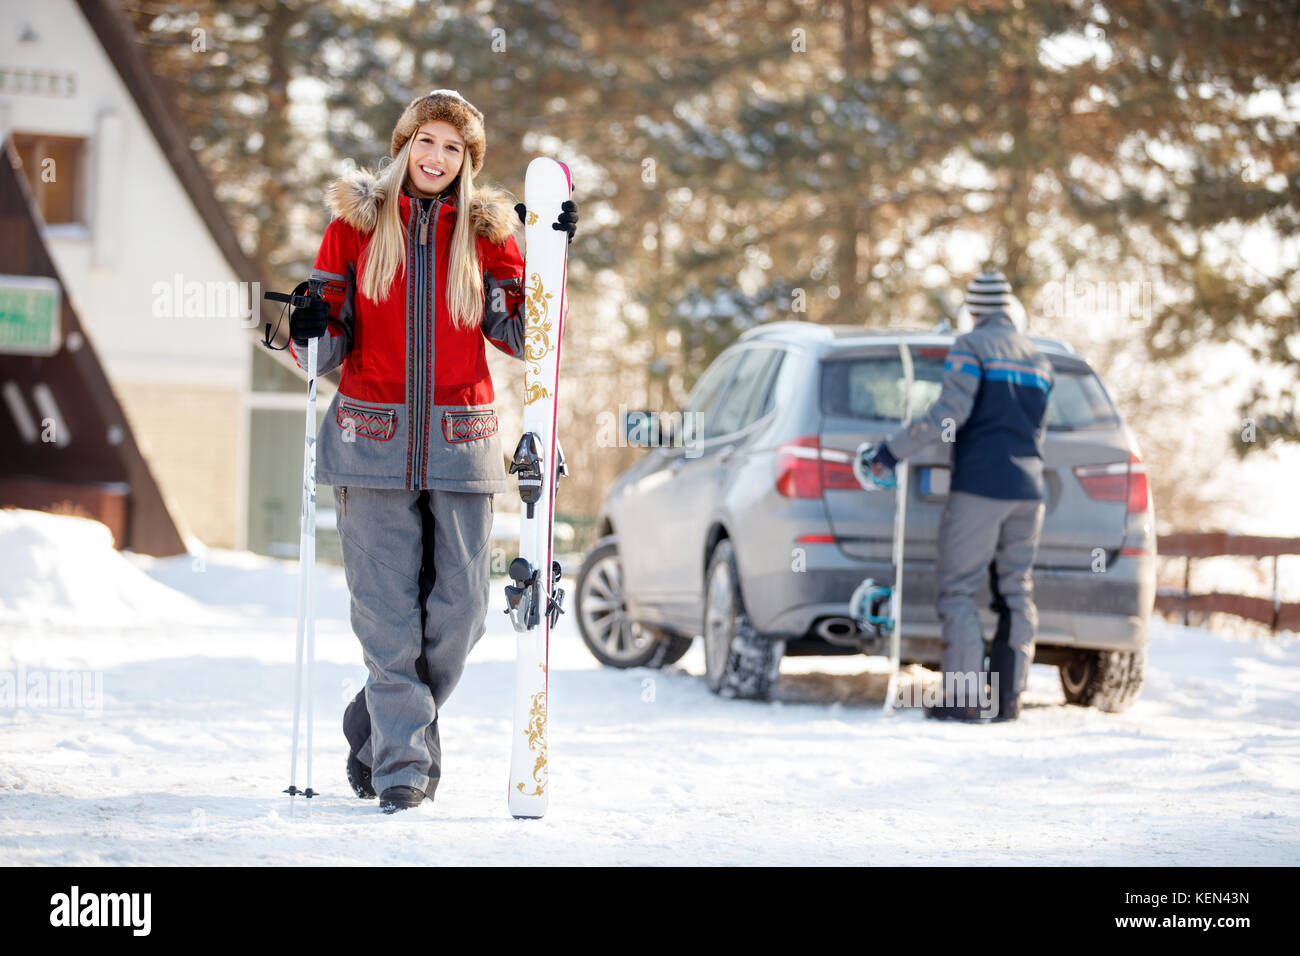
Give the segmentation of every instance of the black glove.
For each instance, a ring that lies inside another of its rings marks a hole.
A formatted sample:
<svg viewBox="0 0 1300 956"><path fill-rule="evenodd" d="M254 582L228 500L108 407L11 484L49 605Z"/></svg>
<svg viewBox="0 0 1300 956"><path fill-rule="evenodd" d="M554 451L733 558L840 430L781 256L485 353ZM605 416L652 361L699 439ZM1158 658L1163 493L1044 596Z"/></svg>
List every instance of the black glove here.
<svg viewBox="0 0 1300 956"><path fill-rule="evenodd" d="M873 457L873 464L878 464L891 471L895 469L898 463L898 459L893 454L888 447L886 443L880 442L876 448Z"/></svg>
<svg viewBox="0 0 1300 956"><path fill-rule="evenodd" d="M566 232L570 243L574 237L579 216L576 204L571 200L567 200L561 206L562 210L556 222L551 225L554 230Z"/></svg>
<svg viewBox="0 0 1300 956"><path fill-rule="evenodd" d="M576 231L576 225L579 219L578 211L575 203L571 200L566 200L561 207L562 211L559 215L556 222L552 224L552 228L558 231L562 231L568 233L568 241L571 242ZM526 224L527 209L523 203L518 203L514 208L520 222Z"/></svg>
<svg viewBox="0 0 1300 956"><path fill-rule="evenodd" d="M322 298L312 298L310 306L293 308L290 317L290 335L295 344L305 348L309 339L321 337L326 333L330 316L329 304Z"/></svg>
<svg viewBox="0 0 1300 956"><path fill-rule="evenodd" d="M856 451L852 465L854 474L863 489L884 488L897 488L895 469L898 461L883 442L878 443L864 442Z"/></svg>

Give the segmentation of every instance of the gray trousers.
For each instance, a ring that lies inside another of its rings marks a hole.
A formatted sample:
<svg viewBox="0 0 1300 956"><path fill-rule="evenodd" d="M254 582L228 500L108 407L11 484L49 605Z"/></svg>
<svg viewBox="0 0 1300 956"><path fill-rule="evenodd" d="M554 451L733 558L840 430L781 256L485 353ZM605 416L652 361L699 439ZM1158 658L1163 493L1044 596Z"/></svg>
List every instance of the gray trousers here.
<svg viewBox="0 0 1300 956"><path fill-rule="evenodd" d="M984 634L974 597L993 559L996 563L998 588L1006 605L1010 620L1009 641L1013 664L1012 687L999 687L1000 695L1017 695L1023 690L1033 655L1038 613L1033 598L1032 568L1045 511L1043 502L1034 500L1003 500L957 491L950 492L939 526L937 569L939 594L936 607L944 629L941 667L947 680L950 675L981 674L984 670Z"/></svg>
<svg viewBox="0 0 1300 956"><path fill-rule="evenodd" d="M460 679L470 650L485 633L489 594L492 495L436 490L414 491L336 485L334 493L346 582L351 596L351 626L360 642L369 676L365 687L345 716L345 732L359 760L371 768L376 793L393 786L411 786L432 797L442 774L437 721L439 711Z"/></svg>

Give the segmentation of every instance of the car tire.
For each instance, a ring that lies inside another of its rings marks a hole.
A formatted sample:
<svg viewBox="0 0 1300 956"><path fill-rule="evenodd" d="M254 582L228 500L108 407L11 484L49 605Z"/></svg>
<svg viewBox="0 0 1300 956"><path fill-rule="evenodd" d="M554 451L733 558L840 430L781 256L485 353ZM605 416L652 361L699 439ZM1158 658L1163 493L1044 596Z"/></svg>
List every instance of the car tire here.
<svg viewBox="0 0 1300 956"><path fill-rule="evenodd" d="M733 548L729 540L723 539L716 546L710 558L705 583L705 605L703 627L706 663L706 682L711 692L721 696L757 700L769 700L779 675L779 664L784 652L784 640L766 638L755 631L746 612Z"/></svg>
<svg viewBox="0 0 1300 956"><path fill-rule="evenodd" d="M1083 706L1091 706L1104 712L1117 713L1127 710L1138 697L1142 686L1147 652L1145 648L1134 652L1112 651L1099 651L1080 654L1071 661L1058 665L1063 692L1068 703Z"/></svg>
<svg viewBox="0 0 1300 956"><path fill-rule="evenodd" d="M694 638L661 631L662 635L660 643L664 653L661 658L650 666L663 667L670 666L678 662L690 649L694 642Z"/></svg>
<svg viewBox="0 0 1300 956"><path fill-rule="evenodd" d="M576 580L576 600L578 628L584 643L596 659L605 665L621 669L637 667L664 667L676 662L689 650L693 640L668 633L659 629L627 620L616 537L608 536L598 541L586 555Z"/></svg>

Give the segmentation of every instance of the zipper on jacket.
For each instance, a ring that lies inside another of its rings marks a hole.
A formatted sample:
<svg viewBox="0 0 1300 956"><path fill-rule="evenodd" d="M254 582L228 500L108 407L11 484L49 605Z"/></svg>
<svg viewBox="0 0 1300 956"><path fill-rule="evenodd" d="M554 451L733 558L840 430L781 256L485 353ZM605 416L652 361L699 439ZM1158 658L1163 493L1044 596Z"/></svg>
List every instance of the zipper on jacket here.
<svg viewBox="0 0 1300 956"><path fill-rule="evenodd" d="M422 246L417 242L412 245L409 257L412 268L407 271L417 293L415 300L415 314L406 318L412 325L409 340L414 353L414 360L408 363L413 379L410 383L411 399L408 410L410 417L409 439L411 443L408 458L411 474L410 489L419 489L419 451L421 443L421 429L419 416L421 379L419 358L422 353L422 307L420 303L424 281L424 266L425 258ZM423 236L427 228L428 211L421 199L412 199L418 210L418 236Z"/></svg>
<svg viewBox="0 0 1300 956"><path fill-rule="evenodd" d="M429 368L429 378L433 379L434 361L434 352L436 348L436 305L438 297L436 262L436 229L443 199L439 197L433 202L433 240L428 261L433 264L431 276L431 300L426 304L429 320L427 324L432 331L424 356ZM425 402L423 431L426 436L422 449L427 447L427 434L431 429L430 410L433 403L432 395L423 395ZM421 461L421 486L427 479L427 455Z"/></svg>
<svg viewBox="0 0 1300 956"><path fill-rule="evenodd" d="M424 451L427 430L425 408L429 398L424 391L425 366L432 359L426 356L425 328L430 304L424 294L427 272L432 254L436 254L436 227L441 201L440 196L427 208L422 199L416 200L419 204L419 242L412 250L415 268L409 272L415 283L417 304L415 315L407 318L414 326L411 340L417 360L411 365L415 379L411 384L410 430L411 446L409 460L411 467L411 491L421 488L425 464ZM433 247L429 252L428 233L430 211L433 215L434 233Z"/></svg>
<svg viewBox="0 0 1300 956"><path fill-rule="evenodd" d="M340 513L340 517L345 516L346 512L346 506L347 486L341 486L340 489L341 504Z"/></svg>

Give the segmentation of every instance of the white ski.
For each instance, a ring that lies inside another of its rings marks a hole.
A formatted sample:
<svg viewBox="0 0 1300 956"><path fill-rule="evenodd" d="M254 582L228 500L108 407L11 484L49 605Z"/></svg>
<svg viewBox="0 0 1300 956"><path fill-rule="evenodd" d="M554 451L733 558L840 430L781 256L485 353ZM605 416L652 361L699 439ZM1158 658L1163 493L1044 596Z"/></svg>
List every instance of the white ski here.
<svg viewBox="0 0 1300 956"><path fill-rule="evenodd" d="M547 718L549 633L562 609L563 591L558 589L559 567L552 554L554 499L557 483L566 470L556 435L556 407L561 340L566 307L567 234L552 228L573 188L568 168L559 162L539 156L528 165L525 182L525 356L523 433L513 457L509 473L517 476L521 503L519 556L509 566L512 584L506 587L507 609L517 634L516 685L508 804L515 818L542 818L548 806Z"/></svg>
<svg viewBox="0 0 1300 956"><path fill-rule="evenodd" d="M890 603L891 626L889 636L890 671L883 710L887 712L892 711L897 693L897 683L900 664L903 594L904 549L909 472L908 462L904 460L896 464L896 498L891 561L894 575ZM911 422L914 372L910 348L900 339L899 350L902 363L904 392L900 431L905 430Z"/></svg>

